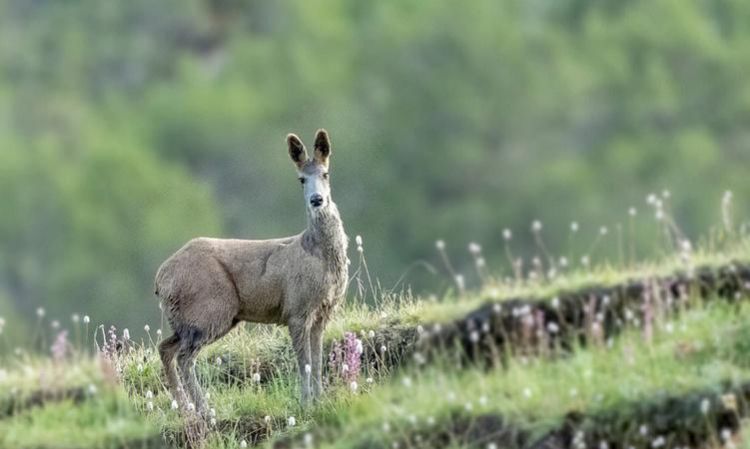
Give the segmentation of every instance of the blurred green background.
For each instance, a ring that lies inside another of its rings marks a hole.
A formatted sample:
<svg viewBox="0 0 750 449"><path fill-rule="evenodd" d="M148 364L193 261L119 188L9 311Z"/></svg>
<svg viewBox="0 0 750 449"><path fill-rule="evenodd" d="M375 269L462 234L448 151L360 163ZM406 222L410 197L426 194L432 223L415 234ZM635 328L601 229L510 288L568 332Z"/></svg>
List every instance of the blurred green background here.
<svg viewBox="0 0 750 449"><path fill-rule="evenodd" d="M743 0L478 0L464 3L403 0L253 0L0 0L0 315L33 323L35 308L45 306L48 316L67 320L71 313L90 314L93 324L110 323L137 328L158 322L159 312L152 291L153 274L161 262L193 235L268 238L298 233L304 226L303 201L284 142L285 133L296 132L309 144L316 129L325 126L333 137L332 183L350 238L362 234L371 271L388 287L417 259L436 263L435 240L444 238L461 271L469 272L468 242L482 243L491 271L500 271L504 260L502 229L512 228L514 253L532 257L537 250L528 226L536 218L543 222L545 243L555 252L567 245L571 220L581 222L581 249L590 245L600 227L626 223L629 206L639 207L639 254L649 253L655 226L643 199L651 192L672 191L669 207L681 227L693 238L719 220L722 192L730 188L738 199L750 198L750 2ZM414 269L406 279L417 288L438 291L451 280ZM601 257L613 251L614 243L604 242Z"/></svg>

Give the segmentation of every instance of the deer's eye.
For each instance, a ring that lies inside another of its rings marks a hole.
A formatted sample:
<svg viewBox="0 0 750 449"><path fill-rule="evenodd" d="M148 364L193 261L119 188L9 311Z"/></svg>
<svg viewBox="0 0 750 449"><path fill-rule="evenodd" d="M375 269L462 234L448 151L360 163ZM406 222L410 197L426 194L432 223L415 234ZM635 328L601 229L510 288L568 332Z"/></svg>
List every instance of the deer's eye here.
<svg viewBox="0 0 750 449"><path fill-rule="evenodd" d="M301 184L304 184L305 183L305 179L304 177L300 177L299 180Z"/></svg>

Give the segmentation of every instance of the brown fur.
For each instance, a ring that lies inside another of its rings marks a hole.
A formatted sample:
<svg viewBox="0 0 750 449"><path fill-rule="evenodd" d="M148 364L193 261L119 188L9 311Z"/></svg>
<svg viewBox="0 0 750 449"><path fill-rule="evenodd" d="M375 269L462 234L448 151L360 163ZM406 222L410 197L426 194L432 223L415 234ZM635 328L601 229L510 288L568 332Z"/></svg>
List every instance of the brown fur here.
<svg viewBox="0 0 750 449"><path fill-rule="evenodd" d="M344 294L347 280L347 240L337 208L328 195L327 205L318 209L308 208L308 227L301 233L291 237L268 240L242 240L199 238L190 241L161 265L156 276L156 293L161 299L165 313L175 334L160 343L160 352L170 390L185 407L190 400L198 410L205 412L206 404L195 377L194 360L200 348L222 337L241 321L288 325L298 360L302 389L302 402L307 402L310 396L318 397L321 392L322 348L322 332L335 307ZM313 177L327 189L327 172L330 144L325 130L319 130L315 141L326 141L321 153L316 145L316 159L308 159L301 141L294 135L288 136L289 153L301 176ZM171 362L176 355L180 377Z"/></svg>

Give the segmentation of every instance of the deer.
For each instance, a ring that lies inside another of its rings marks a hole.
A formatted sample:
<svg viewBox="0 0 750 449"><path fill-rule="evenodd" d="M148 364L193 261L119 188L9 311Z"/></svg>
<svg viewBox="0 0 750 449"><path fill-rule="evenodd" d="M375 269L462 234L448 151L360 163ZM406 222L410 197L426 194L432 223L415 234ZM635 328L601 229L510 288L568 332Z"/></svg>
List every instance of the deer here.
<svg viewBox="0 0 750 449"><path fill-rule="evenodd" d="M203 347L223 337L240 322L264 323L287 326L298 365L302 406L319 398L322 392L322 371L323 331L346 292L348 277L347 238L336 204L332 201L329 173L331 142L327 132L322 128L315 134L313 155L309 158L305 145L297 135L288 133L286 140L289 156L294 164L302 189L308 225L301 233L290 237L262 240L223 239L200 237L191 240L159 266L155 279L155 292L174 334L161 341L158 347L168 389L180 406L206 416L207 404L195 373L195 359Z"/></svg>

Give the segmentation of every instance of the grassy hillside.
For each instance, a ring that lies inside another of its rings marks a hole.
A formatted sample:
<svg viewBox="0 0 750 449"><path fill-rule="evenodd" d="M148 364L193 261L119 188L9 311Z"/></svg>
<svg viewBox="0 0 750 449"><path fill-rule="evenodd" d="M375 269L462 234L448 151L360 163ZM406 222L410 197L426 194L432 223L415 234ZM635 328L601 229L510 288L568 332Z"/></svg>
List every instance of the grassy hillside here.
<svg viewBox="0 0 750 449"><path fill-rule="evenodd" d="M163 384L156 347L161 331L148 328L143 339L135 341L116 328L97 328L96 357L91 352L93 328L77 317L71 336L56 329L54 340L44 340L48 323L40 316L37 347L51 347L50 356L20 349L5 357L0 372L0 448L127 448L184 447L233 448L256 444L270 447L393 448L442 447L517 448L700 447L738 444L750 394L750 278L748 243L744 239L720 253L694 253L689 257L623 269L603 268L565 272L531 280L487 280L482 290L429 299L383 293L376 307L347 302L326 331L326 395L320 403L305 410L298 403L298 380L285 328L245 325L203 351L196 367L213 411L206 422L183 410L177 410Z"/></svg>

